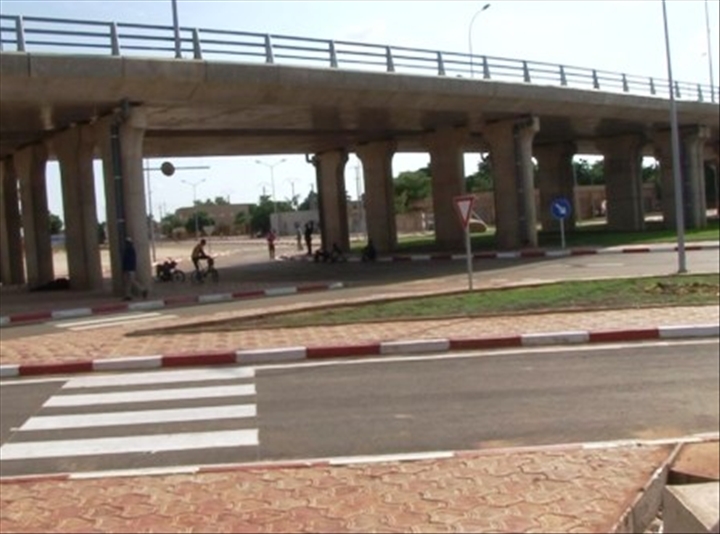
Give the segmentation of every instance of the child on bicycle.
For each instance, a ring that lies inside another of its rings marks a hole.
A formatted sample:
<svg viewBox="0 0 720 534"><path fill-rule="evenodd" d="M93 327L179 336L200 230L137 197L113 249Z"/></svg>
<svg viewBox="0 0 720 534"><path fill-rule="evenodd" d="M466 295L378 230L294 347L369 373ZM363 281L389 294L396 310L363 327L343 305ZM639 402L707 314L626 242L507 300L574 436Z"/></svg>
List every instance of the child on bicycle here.
<svg viewBox="0 0 720 534"><path fill-rule="evenodd" d="M209 263L211 260L210 256L207 255L204 250L204 246L206 245L206 241L203 237L198 244L196 244L192 251L191 258L197 274L200 271L199 260L204 259Z"/></svg>

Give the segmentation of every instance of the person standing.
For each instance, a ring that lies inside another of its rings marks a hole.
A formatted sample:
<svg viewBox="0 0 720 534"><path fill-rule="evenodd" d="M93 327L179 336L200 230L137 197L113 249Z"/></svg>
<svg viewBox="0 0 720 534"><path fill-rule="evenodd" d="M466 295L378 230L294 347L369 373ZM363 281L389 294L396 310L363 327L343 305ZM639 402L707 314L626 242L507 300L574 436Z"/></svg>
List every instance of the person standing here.
<svg viewBox="0 0 720 534"><path fill-rule="evenodd" d="M275 244L276 236L275 232L272 228L267 234L266 239L267 240L269 256L271 260L275 260Z"/></svg>
<svg viewBox="0 0 720 534"><path fill-rule="evenodd" d="M303 234L300 223L296 221L295 226L296 232L297 248L298 252L303 250L302 239L303 241Z"/></svg>
<svg viewBox="0 0 720 534"><path fill-rule="evenodd" d="M124 300L128 301L132 300L132 295L133 291L142 295L143 299L147 298L148 290L136 279L137 257L133 242L130 237L126 237L124 247L122 258L122 269L124 285Z"/></svg>
<svg viewBox="0 0 720 534"><path fill-rule="evenodd" d="M307 248L307 255L312 256L312 236L314 228L313 227L313 221L308 221L305 225L304 235Z"/></svg>

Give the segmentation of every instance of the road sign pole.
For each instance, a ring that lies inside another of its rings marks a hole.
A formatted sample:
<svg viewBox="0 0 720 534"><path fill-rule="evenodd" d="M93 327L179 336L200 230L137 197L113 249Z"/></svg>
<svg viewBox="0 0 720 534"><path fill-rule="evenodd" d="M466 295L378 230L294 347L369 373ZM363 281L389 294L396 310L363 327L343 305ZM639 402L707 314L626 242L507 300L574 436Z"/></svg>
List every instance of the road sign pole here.
<svg viewBox="0 0 720 534"><path fill-rule="evenodd" d="M465 228L465 236L466 256L468 275L468 279L469 291L473 291L473 284L472 261L472 257L471 244L469 223Z"/></svg>
<svg viewBox="0 0 720 534"><path fill-rule="evenodd" d="M560 223L561 243L561 248L565 250L566 245L565 240L564 223L564 219L560 219Z"/></svg>

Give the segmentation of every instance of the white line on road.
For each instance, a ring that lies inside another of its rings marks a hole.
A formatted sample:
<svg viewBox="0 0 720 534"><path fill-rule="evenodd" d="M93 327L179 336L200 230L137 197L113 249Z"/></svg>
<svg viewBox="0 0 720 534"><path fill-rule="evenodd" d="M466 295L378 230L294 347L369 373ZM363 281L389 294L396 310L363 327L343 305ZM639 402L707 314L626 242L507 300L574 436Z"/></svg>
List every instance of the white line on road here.
<svg viewBox="0 0 720 534"><path fill-rule="evenodd" d="M147 318L161 315L161 313L155 312L151 313L135 313L116 315L109 317L90 319L79 321L71 321L55 322L55 326L60 327L71 327L110 323L122 320L133 320Z"/></svg>
<svg viewBox="0 0 720 534"><path fill-rule="evenodd" d="M72 326L70 327L64 324L57 324L54 326L61 328L67 328L72 331L83 331L102 328L106 328L118 326L128 326L146 322L177 318L177 315L167 314L153 314L153 316L144 316L120 319L120 318L112 322L105 322L101 324L89 324L85 326Z"/></svg>
<svg viewBox="0 0 720 534"><path fill-rule="evenodd" d="M241 379L254 377L254 369L248 368L227 367L229 368L197 368L188 370L158 371L139 373L129 373L95 376L86 376L73 378L64 385L62 389L70 389L115 386L124 386L150 384L163 384L183 382Z"/></svg>
<svg viewBox="0 0 720 534"><path fill-rule="evenodd" d="M187 399L200 399L245 396L256 395L254 384L217 387L217 386L160 390L153 389L149 390L138 390L125 392L90 394L53 396L42 407L90 406L100 404L135 403Z"/></svg>
<svg viewBox="0 0 720 534"><path fill-rule="evenodd" d="M21 431L50 430L76 428L87 428L154 423L161 423L195 421L206 421L256 417L256 405L237 405L235 406L220 406L180 409L152 410L87 414L54 416L36 416L29 419L17 430Z"/></svg>
<svg viewBox="0 0 720 534"><path fill-rule="evenodd" d="M21 442L7 443L0 448L0 461L79 456L136 453L151 453L197 449L248 446L255 446L259 445L257 429L222 431L198 433L187 433L133 436L106 438L71 440L60 440L36 442Z"/></svg>

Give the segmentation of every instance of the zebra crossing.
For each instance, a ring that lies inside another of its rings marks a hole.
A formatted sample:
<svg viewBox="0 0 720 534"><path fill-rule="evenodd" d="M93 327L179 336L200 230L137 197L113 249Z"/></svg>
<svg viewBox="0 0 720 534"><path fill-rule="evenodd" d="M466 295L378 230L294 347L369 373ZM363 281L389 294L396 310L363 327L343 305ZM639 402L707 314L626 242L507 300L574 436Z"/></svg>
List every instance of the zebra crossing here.
<svg viewBox="0 0 720 534"><path fill-rule="evenodd" d="M53 395L48 398L38 412L13 431L9 440L0 447L0 475L6 475L150 468L195 464L226 463L257 460L259 447L254 369L239 367L213 368L126 373L76 377L69 380Z"/></svg>
<svg viewBox="0 0 720 534"><path fill-rule="evenodd" d="M112 317L96 318L80 320L70 320L55 322L54 327L77 332L111 327L124 326L132 326L141 325L149 322L177 318L177 315L157 312L133 312L124 314L114 315Z"/></svg>

